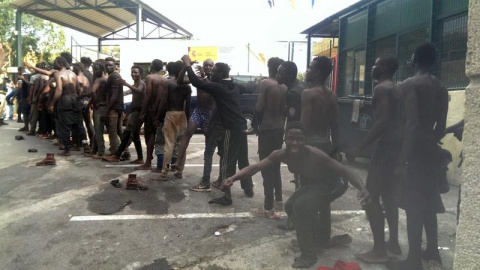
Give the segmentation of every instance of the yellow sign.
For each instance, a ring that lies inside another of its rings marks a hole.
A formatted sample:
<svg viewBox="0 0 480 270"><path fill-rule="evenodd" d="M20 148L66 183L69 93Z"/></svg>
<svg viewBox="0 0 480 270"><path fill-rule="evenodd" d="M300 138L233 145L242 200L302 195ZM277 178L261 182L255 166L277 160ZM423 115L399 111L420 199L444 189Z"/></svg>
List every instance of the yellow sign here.
<svg viewBox="0 0 480 270"><path fill-rule="evenodd" d="M218 59L218 47L189 47L188 50L188 54L191 60L193 61L202 62L207 59L212 59L215 63Z"/></svg>

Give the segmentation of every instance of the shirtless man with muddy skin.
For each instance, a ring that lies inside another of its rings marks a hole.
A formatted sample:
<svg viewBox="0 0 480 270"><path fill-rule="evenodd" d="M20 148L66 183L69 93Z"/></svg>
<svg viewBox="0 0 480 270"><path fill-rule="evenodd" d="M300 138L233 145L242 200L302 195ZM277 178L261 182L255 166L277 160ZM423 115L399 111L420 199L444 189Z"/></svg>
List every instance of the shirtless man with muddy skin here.
<svg viewBox="0 0 480 270"><path fill-rule="evenodd" d="M157 108L155 108L157 97L162 90L166 79L159 73L163 68L163 61L156 59L151 62L150 70L151 74L147 76L145 81L146 87L145 95L140 116L140 120L144 121L144 126L145 142L147 146L147 150L145 163L135 168L137 170L151 170L151 162L153 158L153 154L157 129L154 123L156 115Z"/></svg>
<svg viewBox="0 0 480 270"><path fill-rule="evenodd" d="M165 140L164 149L164 156L160 179L158 180L165 181L169 178L167 176L168 170L167 165L171 163L173 154L174 147L179 137L183 135L187 128L187 119L190 118L190 109L191 87L187 85L182 85L177 83L177 78L183 66L182 60L173 63L170 71L171 79L165 81L165 85L159 97L160 101L157 118L159 118L165 115L162 131ZM183 176L177 172L175 177L180 178Z"/></svg>
<svg viewBox="0 0 480 270"><path fill-rule="evenodd" d="M315 264L317 260L317 250L314 244L314 232L312 224L316 218L318 212L330 204L330 192L331 184L329 180L335 177L343 177L359 190L357 197L362 206L368 203L369 195L361 179L358 175L330 157L318 148L306 145L305 132L301 123L293 121L287 125L285 140L286 148L274 151L269 156L258 163L247 167L225 180L224 185L227 187L231 187L234 181L252 176L259 171L274 165L279 162L287 164L289 171L293 173L297 173L301 175L302 185L287 201L285 205L285 211L294 221L297 238L301 253L301 257L295 258L292 268L308 268Z"/></svg>
<svg viewBox="0 0 480 270"><path fill-rule="evenodd" d="M355 255L358 259L368 263L386 263L389 259L387 250L396 255L400 255L401 251L398 240L398 202L400 194L401 180L394 172L398 162L398 154L401 150L403 126L403 98L401 89L393 81L393 77L398 67L398 62L396 58L390 55L384 55L377 59L372 69L372 78L378 82L374 90L372 100L375 116L375 123L367 135L356 148L347 153L352 161L369 145L376 143L370 160L371 162L366 183L371 196L372 202L365 208L372 232L374 243L373 249L368 252ZM387 220L389 231L389 241L385 243L385 216ZM384 205L385 215L380 202L380 196Z"/></svg>
<svg viewBox="0 0 480 270"><path fill-rule="evenodd" d="M259 124L258 141L258 149L259 159L262 160L266 158L274 151L282 148L283 143L285 119L284 110L286 105L285 98L287 87L278 83L276 79L278 68L285 61L277 57L268 60L269 78L263 80L260 85L259 96L255 108L256 114L260 116L261 120ZM261 171L263 182L265 199L263 206L257 209L251 209L253 215L269 218L276 218L274 210L283 210L282 191L282 186L280 170L280 164L279 162Z"/></svg>
<svg viewBox="0 0 480 270"><path fill-rule="evenodd" d="M133 86L122 79L119 79L119 82L126 86L131 90L132 94L131 112L128 116L127 126L123 133L121 143L116 153L110 156L102 158L103 160L111 162L118 162L120 157L129 144L130 140L133 142L137 153L137 159L129 163L134 164L143 164L143 156L140 135L140 130L142 123L139 119L140 111L142 107L145 90L146 86L141 77L143 70L140 66L133 66L131 69L131 76L134 82Z"/></svg>
<svg viewBox="0 0 480 270"><path fill-rule="evenodd" d="M91 102L93 106L94 114L95 142L92 153L97 153L91 156L95 159L101 159L105 153L104 128L106 124L106 120L101 117L106 111L107 100L106 85L107 82L105 69L104 64L105 64L104 60L96 60L93 65L94 79L94 83L92 87Z"/></svg>
<svg viewBox="0 0 480 270"><path fill-rule="evenodd" d="M89 108L91 92L91 86L89 78L84 75L84 65L81 63L76 63L71 66L73 71L77 76L77 80L79 84L79 89L78 93L82 107L82 114L83 120L85 124L88 136L90 140L90 148L95 140L95 131L91 120L90 113L90 108ZM86 154L92 152L88 148Z"/></svg>
<svg viewBox="0 0 480 270"><path fill-rule="evenodd" d="M211 148L207 146L208 140L208 127L214 105L214 100L212 96L199 88L197 88L197 106L194 110L191 117L188 122L187 129L180 143L176 164L172 164L172 168L177 170L179 174L182 173L184 168L186 157L186 150L188 147L190 140L194 133L199 127L203 132L206 137L205 139L204 164L204 169L201 183L192 187L192 191L199 191L206 190L206 186L210 183L210 176L213 152L207 150ZM214 63L211 59L208 59L203 62L203 66L197 68L201 79L210 81L211 71L213 69ZM187 84L191 82L185 77L186 67L183 67L179 74L177 81L178 84Z"/></svg>
<svg viewBox="0 0 480 270"><path fill-rule="evenodd" d="M82 142L84 147L88 147L86 139L86 133L83 124L83 120L81 111L82 107L78 99L78 83L76 75L71 71L67 69L68 64L64 57L57 57L54 62L54 68L59 71L54 74L56 85L55 93L49 106L49 111L52 112L56 109L58 116L58 125L57 129L59 137L64 146L64 151L58 155L66 156L70 155L71 142L70 137L71 133L76 134Z"/></svg>
<svg viewBox="0 0 480 270"><path fill-rule="evenodd" d="M445 133L448 108L448 91L437 78L430 73L431 67L435 64L437 51L434 45L428 42L416 48L412 58L412 63L416 69L416 74L402 82L401 86L403 94L405 107L405 131L397 171L405 174L405 181L399 206L404 209L406 214L409 249L406 261L390 262L386 265L392 269L403 270L423 270L422 259L442 263L438 248L438 234L437 213L445 213L445 208L441 199L440 178L446 178L445 163L439 144ZM422 251L422 241L423 227L425 231L427 243L425 251Z"/></svg>

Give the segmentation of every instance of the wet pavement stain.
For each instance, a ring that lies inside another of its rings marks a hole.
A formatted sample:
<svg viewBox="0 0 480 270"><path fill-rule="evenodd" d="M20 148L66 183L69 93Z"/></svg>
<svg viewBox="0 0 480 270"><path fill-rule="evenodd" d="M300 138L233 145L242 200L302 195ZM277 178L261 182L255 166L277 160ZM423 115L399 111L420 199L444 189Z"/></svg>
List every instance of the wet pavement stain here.
<svg viewBox="0 0 480 270"><path fill-rule="evenodd" d="M180 202L186 198L184 197L186 197L184 192L183 189L175 184L171 185L165 186L164 185L162 189L165 194L165 198L167 202L172 203L176 203Z"/></svg>
<svg viewBox="0 0 480 270"><path fill-rule="evenodd" d="M151 189L142 191L136 190L125 190L125 181L119 181L122 182L123 188L114 188L109 183L101 185L99 189L100 191L87 199L88 205L88 210L94 213L106 213L117 214L122 212L127 207L136 211L143 211L148 214L168 214L168 210L170 206L169 203L159 199L158 191ZM123 208L120 208L125 205L127 201L131 201L131 204Z"/></svg>
<svg viewBox="0 0 480 270"><path fill-rule="evenodd" d="M172 270L174 269L170 267L168 262L166 258L162 258L160 259L154 260L154 263L149 265L147 265L139 269L140 270Z"/></svg>

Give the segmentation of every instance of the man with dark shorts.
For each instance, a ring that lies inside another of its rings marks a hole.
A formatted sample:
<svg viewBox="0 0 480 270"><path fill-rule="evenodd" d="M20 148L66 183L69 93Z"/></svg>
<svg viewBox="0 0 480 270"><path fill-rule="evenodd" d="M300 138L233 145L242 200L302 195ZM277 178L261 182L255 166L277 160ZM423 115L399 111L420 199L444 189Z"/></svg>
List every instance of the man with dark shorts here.
<svg viewBox="0 0 480 270"><path fill-rule="evenodd" d="M121 138L122 131L121 118L124 109L123 94L123 84L120 82L121 78L120 74L116 72L116 62L114 58L109 57L105 59L105 70L108 75L106 86L106 91L108 96L107 100L106 113L102 114L103 119L108 119L107 123L109 138L110 150L113 155L118 150L119 142L119 134Z"/></svg>
<svg viewBox="0 0 480 270"><path fill-rule="evenodd" d="M172 169L176 169L180 175L183 171L186 159L186 150L189 144L191 138L196 130L199 128L203 131L206 138L208 133L207 129L208 129L209 122L214 105L214 101L211 95L200 89L197 89L197 104L188 122L187 129L180 143L176 164L172 164ZM204 169L202 178L199 184L192 187L191 190L196 191L205 191L209 189L210 177L210 173L212 165L212 159L213 153L211 154L206 150L210 147L207 147L208 138L205 139L204 164ZM214 62L210 59L208 59L203 62L203 66L198 68L200 74L200 78L209 81ZM184 77L186 70L185 66L180 72L176 82L180 84L185 84L190 83Z"/></svg>
<svg viewBox="0 0 480 270"><path fill-rule="evenodd" d="M143 73L143 69L139 66L134 65L131 69L131 76L134 81L133 85L128 84L124 79L118 79L121 83L129 88L132 92L132 96L131 111L128 117L127 125L125 130L123 133L121 143L116 153L110 156L102 158L103 160L111 162L118 162L120 157L129 144L130 140L133 142L137 153L137 160L130 162L132 164L143 164L143 156L141 143L140 136L140 130L142 123L139 119L141 109L143 102L144 93L146 88L145 83L140 79Z"/></svg>
<svg viewBox="0 0 480 270"><path fill-rule="evenodd" d="M438 234L437 213L444 213L445 209L440 193L440 178L445 176L445 161L440 152L439 142L445 135L448 106L448 92L438 79L430 74L431 66L435 63L437 50L432 43L426 43L416 48L411 61L416 71L416 75L407 79L401 84L405 107L405 119L406 123L401 154L400 152L398 172L405 172L405 181L399 206L405 210L407 221L407 230L409 249L407 259L403 261L388 263L389 268L403 270L423 270L422 257L427 261L434 261L441 264L441 260L438 248ZM426 250L422 252L422 241L423 227L425 231L427 241Z"/></svg>
<svg viewBox="0 0 480 270"><path fill-rule="evenodd" d="M269 78L263 80L260 84L259 96L255 108L256 114L261 116L261 122L259 123L258 142L258 149L259 159L262 160L266 158L274 151L282 148L283 143L285 119L284 115L285 103L285 95L288 88L284 85L279 85L275 78L277 74L278 68L285 61L277 57L268 59L268 64ZM251 213L257 216L269 218L276 218L275 210L283 210L282 191L282 182L280 171L280 164L279 162L267 168L263 169L261 173L263 178L264 194L265 198L263 206L257 209L252 209Z"/></svg>
<svg viewBox="0 0 480 270"><path fill-rule="evenodd" d="M77 91L78 83L76 75L71 71L67 69L69 65L65 58L61 57L57 57L54 62L54 68L59 71L54 73L56 85L55 93L49 106L49 111L53 112L55 107L56 108L58 120L58 125L57 129L59 137L63 144L64 148L64 152L58 154L66 157L70 155L71 144L70 135L72 134L76 134L84 147L88 147L86 137L86 133L83 124L82 113L81 115L82 106L78 99Z"/></svg>
<svg viewBox="0 0 480 270"><path fill-rule="evenodd" d="M335 177L343 177L359 190L357 197L361 204L364 205L369 201L369 194L358 175L330 157L318 148L306 145L303 125L298 122L290 122L287 126L285 139L286 149L275 150L266 158L257 163L243 169L236 174L228 178L224 183L225 187L230 187L236 180L250 177L259 171L274 165L279 162L287 164L289 170L293 173L297 173L301 175L302 185L287 201L285 205L285 210L288 216L294 219L296 233L301 253L300 257L296 258L292 266L294 268L308 268L315 264L317 260L317 251L314 244L314 229L313 224L318 212L330 205L331 184L329 180Z"/></svg>
<svg viewBox="0 0 480 270"><path fill-rule="evenodd" d="M375 123L367 135L356 148L346 154L350 156L349 160L353 160L369 145L376 142L372 155L366 185L370 193L372 202L365 207L366 213L369 220L374 242L373 249L368 252L354 255L359 259L368 263L386 263L389 259L387 250L396 255L401 255L401 250L398 240L398 202L400 194L401 180L394 172L398 163L398 155L401 149L403 126L403 98L401 89L393 81L393 77L398 67L398 61L394 56L384 55L377 59L372 69L372 78L378 82L374 90L372 100L375 116ZM387 220L389 231L389 241L385 243L385 215ZM380 197L382 198L385 214L380 203Z"/></svg>
<svg viewBox="0 0 480 270"><path fill-rule="evenodd" d="M195 87L200 88L212 95L215 100L216 106L220 119L225 130L225 136L223 148L223 161L219 168L223 171L223 177L228 177L235 174L237 164L240 152L247 147L247 157L248 155L248 149L246 129L246 121L240 109L238 102L238 93L235 89L235 85L229 78L229 73L230 69L226 63L216 63L212 71L212 75L211 82L202 81L197 77L192 68L190 59L187 55L183 55L182 60L187 67L188 76L190 81ZM232 205L230 189L226 188L224 197L214 199L210 202L222 205ZM250 197L253 196L253 185L252 178L242 179L242 187L246 195Z"/></svg>
<svg viewBox="0 0 480 270"><path fill-rule="evenodd" d="M162 130L165 142L164 147L164 155L160 178L159 180L164 181L168 180L167 174L169 169L167 165L171 163L173 154L174 146L187 128L187 119L190 118L190 109L191 87L187 85L182 85L177 83L177 78L183 66L182 61L177 61L172 66L170 72L171 79L165 80L165 85L159 97L160 101L158 112L157 119L164 116L164 124ZM182 176L177 174L176 177Z"/></svg>
<svg viewBox="0 0 480 270"><path fill-rule="evenodd" d="M156 116L156 112L158 108L155 108L157 97L162 90L164 86L165 78L159 73L163 68L163 63L160 59L156 59L151 62L150 70L151 74L147 76L145 81L146 89L141 112L140 115L140 120L144 121L144 129L145 141L147 148L146 158L145 163L135 168L137 170L151 170L151 162L153 158L153 153L155 144L155 140L157 129L154 122Z"/></svg>

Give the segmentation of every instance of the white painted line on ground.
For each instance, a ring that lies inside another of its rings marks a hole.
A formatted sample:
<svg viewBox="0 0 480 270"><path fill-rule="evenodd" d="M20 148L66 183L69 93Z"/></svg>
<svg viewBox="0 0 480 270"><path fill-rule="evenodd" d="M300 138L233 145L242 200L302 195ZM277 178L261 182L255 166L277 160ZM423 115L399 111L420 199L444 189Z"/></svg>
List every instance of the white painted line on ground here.
<svg viewBox="0 0 480 270"><path fill-rule="evenodd" d="M255 217L251 213L247 212L240 212L238 213L201 213L179 214L153 215L106 215L84 216L75 216L71 217L70 221L104 221L127 220L151 220L174 219L188 219L211 218L251 218ZM364 214L364 210L335 210L330 212L334 215L340 216L343 215L357 215ZM278 212L277 215L281 217L286 217L286 212Z"/></svg>
<svg viewBox="0 0 480 270"><path fill-rule="evenodd" d="M108 164L104 166L107 168L120 168L125 167L123 168L133 167L131 168L139 166L139 164L117 164L119 165L112 164ZM184 168L185 167L202 167L205 165L203 164L185 164ZM212 164L212 167L219 167L219 164ZM281 167L287 167L287 165L283 164L282 163ZM252 162L251 164L253 164Z"/></svg>

